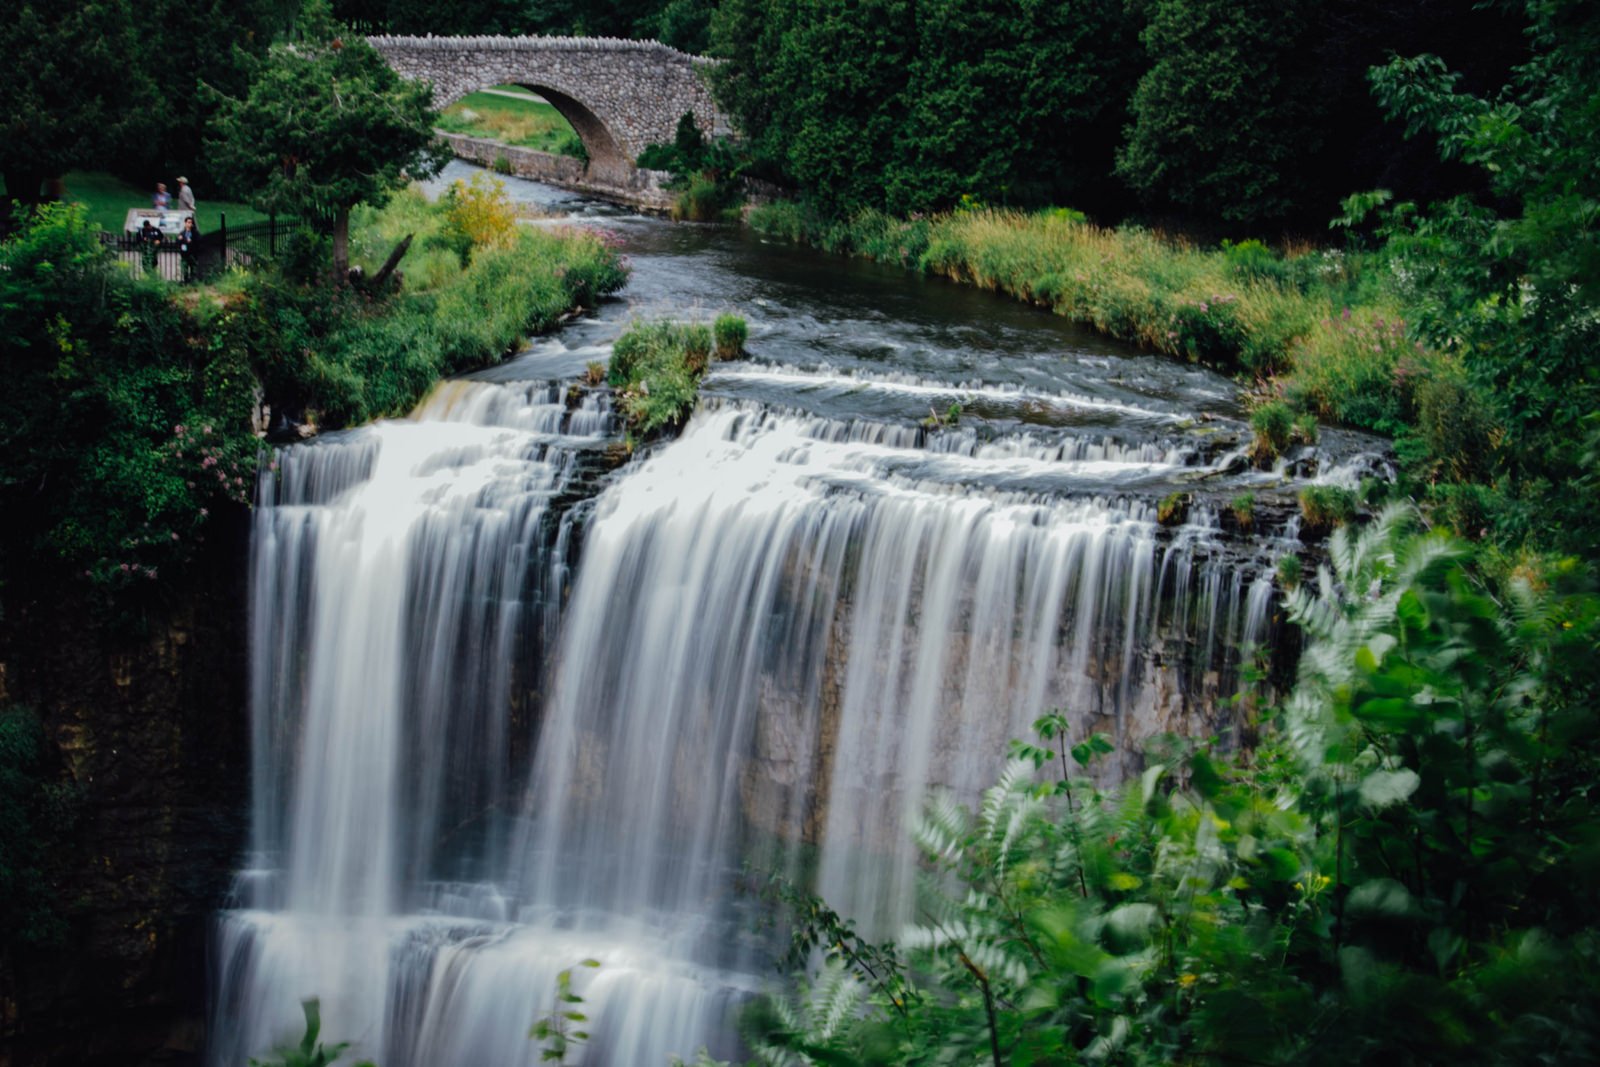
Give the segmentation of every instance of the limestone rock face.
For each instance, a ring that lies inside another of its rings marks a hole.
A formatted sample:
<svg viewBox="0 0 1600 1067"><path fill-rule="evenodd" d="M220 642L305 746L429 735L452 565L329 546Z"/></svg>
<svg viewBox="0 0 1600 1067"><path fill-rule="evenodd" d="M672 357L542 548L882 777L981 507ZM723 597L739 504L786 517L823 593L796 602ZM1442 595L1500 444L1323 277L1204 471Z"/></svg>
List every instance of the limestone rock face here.
<svg viewBox="0 0 1600 1067"><path fill-rule="evenodd" d="M210 915L222 904L246 843L249 796L246 631L247 521L239 515L222 526L185 576L148 602L108 619L72 592L51 603L9 604L0 632L0 701L31 706L44 722L49 769L74 795L71 828L48 848L49 892L68 931L59 946L17 948L0 957L0 1065L138 1063L153 1055L178 1058L198 1050L205 1008L206 938Z"/></svg>

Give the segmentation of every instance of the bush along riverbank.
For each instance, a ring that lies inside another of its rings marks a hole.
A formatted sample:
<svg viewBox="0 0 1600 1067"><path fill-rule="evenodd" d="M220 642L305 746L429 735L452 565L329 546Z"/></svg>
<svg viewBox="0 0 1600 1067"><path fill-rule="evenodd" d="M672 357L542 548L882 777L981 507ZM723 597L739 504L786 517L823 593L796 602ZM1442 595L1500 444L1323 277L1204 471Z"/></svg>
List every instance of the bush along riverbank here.
<svg viewBox="0 0 1600 1067"><path fill-rule="evenodd" d="M869 211L845 220L831 220L793 201L753 207L747 221L756 231L838 253L858 255L1010 295L1150 350L1269 381L1300 410L1333 421L1382 430L1398 397L1371 398L1371 388L1393 394L1399 360L1430 358L1405 337L1396 299L1383 289L1373 258L1326 251L1283 257L1255 240L1208 250L1142 229L1096 227L1070 208L1031 213L970 205L947 214L900 219Z"/></svg>
<svg viewBox="0 0 1600 1067"><path fill-rule="evenodd" d="M192 560L212 515L247 504L252 495L263 401L281 427L286 417L324 430L407 411L441 376L500 359L528 333L548 329L572 308L590 304L626 284L628 265L603 236L588 231L521 227L497 183L482 177L431 204L416 190L402 194L381 211L357 210L352 222L352 258L367 267L364 281L329 283L327 238L302 232L269 264L180 292L130 274L105 253L81 206L43 207L0 247L0 321L8 339L8 388L0 401L0 501L6 512L0 599L18 603L62 580L86 581L108 593L155 590ZM392 251L403 252L387 275L383 269Z"/></svg>
<svg viewBox="0 0 1600 1067"><path fill-rule="evenodd" d="M1496 429L1458 358L1421 342L1407 317L1408 296L1390 257L1383 251L1307 250L1285 255L1253 240L1206 248L1139 228L1102 228L1069 208L1029 212L967 204L947 214L899 219L869 210L841 220L792 201L753 207L746 222L761 234L806 244L837 254L856 255L1010 295L1148 350L1214 367L1248 382L1257 462L1266 467L1292 442L1315 440L1317 420L1375 432L1393 438L1402 468L1400 491L1430 502L1460 532L1475 535L1482 529L1481 509L1462 509L1460 485L1485 480Z"/></svg>
<svg viewBox="0 0 1600 1067"><path fill-rule="evenodd" d="M694 409L700 381L712 360L730 360L742 356L748 331L744 318L733 314L722 314L712 324L663 321L634 324L617 339L604 380L614 389L618 409L626 420L628 448L679 429ZM596 385L602 376L598 363L591 367L591 380Z"/></svg>

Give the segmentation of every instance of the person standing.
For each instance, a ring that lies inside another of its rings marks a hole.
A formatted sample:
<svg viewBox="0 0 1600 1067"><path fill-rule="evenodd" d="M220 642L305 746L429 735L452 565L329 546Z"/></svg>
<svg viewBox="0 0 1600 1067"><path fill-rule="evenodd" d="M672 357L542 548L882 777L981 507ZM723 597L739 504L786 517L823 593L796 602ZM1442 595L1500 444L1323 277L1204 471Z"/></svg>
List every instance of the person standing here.
<svg viewBox="0 0 1600 1067"><path fill-rule="evenodd" d="M153 224L150 219L146 217L138 234L141 248L141 260L144 271L149 275L154 275L157 269L159 251L162 239L160 232Z"/></svg>
<svg viewBox="0 0 1600 1067"><path fill-rule="evenodd" d="M179 209L192 212L196 209L194 193L185 176L179 176L176 180L178 184L177 203Z"/></svg>
<svg viewBox="0 0 1600 1067"><path fill-rule="evenodd" d="M158 210L164 211L168 209L171 199L170 195L165 184L158 182L152 200L153 207Z"/></svg>
<svg viewBox="0 0 1600 1067"><path fill-rule="evenodd" d="M192 215L184 217L183 226L176 239L182 267L182 278L185 283L194 281L196 276L195 249L194 244L200 237Z"/></svg>

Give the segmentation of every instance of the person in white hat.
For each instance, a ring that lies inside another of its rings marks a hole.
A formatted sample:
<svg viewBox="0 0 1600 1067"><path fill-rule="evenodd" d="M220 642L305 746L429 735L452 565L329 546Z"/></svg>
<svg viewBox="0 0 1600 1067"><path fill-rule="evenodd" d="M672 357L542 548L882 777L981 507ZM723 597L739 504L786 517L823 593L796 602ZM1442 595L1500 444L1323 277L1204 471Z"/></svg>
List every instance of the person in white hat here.
<svg viewBox="0 0 1600 1067"><path fill-rule="evenodd" d="M178 184L177 204L179 209L193 212L195 208L195 198L191 187L188 183L186 177L180 176L176 179Z"/></svg>

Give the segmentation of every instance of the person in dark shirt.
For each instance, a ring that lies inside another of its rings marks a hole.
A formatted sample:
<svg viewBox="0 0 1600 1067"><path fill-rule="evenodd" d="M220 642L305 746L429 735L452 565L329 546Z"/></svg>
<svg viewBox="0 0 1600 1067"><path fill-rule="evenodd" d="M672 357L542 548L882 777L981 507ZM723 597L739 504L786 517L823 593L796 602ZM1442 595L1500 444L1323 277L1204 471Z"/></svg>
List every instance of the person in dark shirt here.
<svg viewBox="0 0 1600 1067"><path fill-rule="evenodd" d="M146 273L151 273L155 271L157 264L157 258L163 235L150 219L146 218L138 232L138 237L140 242L141 262Z"/></svg>
<svg viewBox="0 0 1600 1067"><path fill-rule="evenodd" d="M184 218L183 227L176 238L183 271L183 281L188 282L193 281L195 276L195 244L200 237L192 215Z"/></svg>

